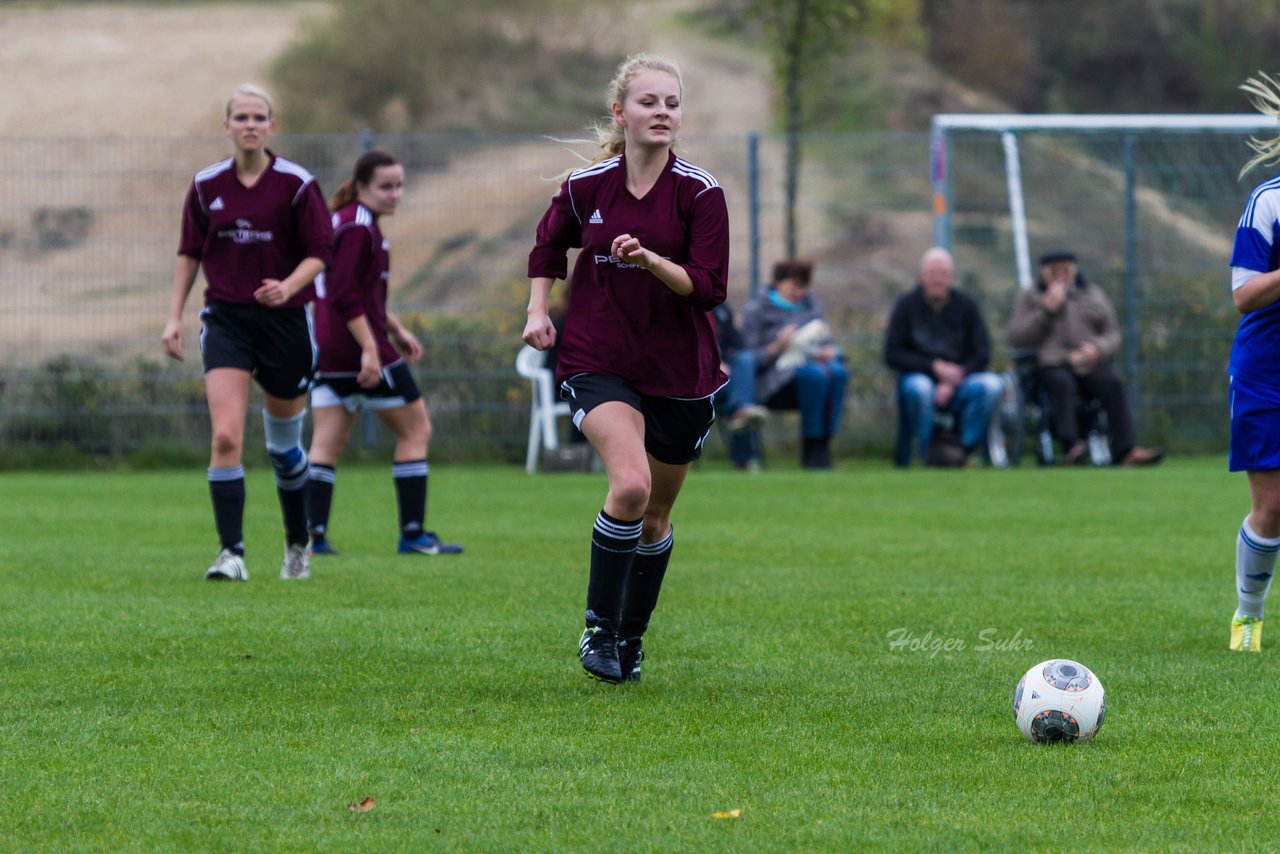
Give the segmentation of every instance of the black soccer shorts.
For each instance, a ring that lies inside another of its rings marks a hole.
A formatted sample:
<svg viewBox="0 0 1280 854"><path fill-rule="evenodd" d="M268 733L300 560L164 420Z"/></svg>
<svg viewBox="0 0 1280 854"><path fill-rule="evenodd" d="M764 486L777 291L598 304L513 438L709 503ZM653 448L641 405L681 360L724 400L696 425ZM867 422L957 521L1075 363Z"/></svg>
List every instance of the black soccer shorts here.
<svg viewBox="0 0 1280 854"><path fill-rule="evenodd" d="M256 305L211 302L201 313L202 326L200 342L205 372L219 368L232 368L248 371L267 394L284 399L294 399L307 393L316 365L317 353L308 310L304 307L268 308Z"/></svg>
<svg viewBox="0 0 1280 854"><path fill-rule="evenodd" d="M311 404L313 409L342 406L352 413L365 409L376 411L403 407L421 398L419 389L407 362L400 360L382 369L380 383L372 389L365 389L358 384L355 373L348 372L336 373L317 373L311 393Z"/></svg>
<svg viewBox="0 0 1280 854"><path fill-rule="evenodd" d="M659 461L671 465L682 465L692 462L700 457L705 441L715 420L712 396L691 399L642 395L616 376L600 373L581 373L564 380L560 386L560 397L570 403L573 424L580 426L583 418L594 408L603 403L616 401L627 404L642 414L645 426L645 446L647 453Z"/></svg>

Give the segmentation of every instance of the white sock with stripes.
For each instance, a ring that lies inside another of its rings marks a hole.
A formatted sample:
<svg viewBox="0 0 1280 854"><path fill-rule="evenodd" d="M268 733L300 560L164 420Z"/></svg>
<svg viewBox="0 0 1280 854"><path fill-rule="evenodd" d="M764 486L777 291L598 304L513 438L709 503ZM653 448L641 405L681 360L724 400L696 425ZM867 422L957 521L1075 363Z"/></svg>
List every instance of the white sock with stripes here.
<svg viewBox="0 0 1280 854"><path fill-rule="evenodd" d="M1236 570L1238 605L1236 616L1262 619L1266 597L1272 580L1280 546L1280 538L1264 538L1255 533L1246 518L1238 534Z"/></svg>

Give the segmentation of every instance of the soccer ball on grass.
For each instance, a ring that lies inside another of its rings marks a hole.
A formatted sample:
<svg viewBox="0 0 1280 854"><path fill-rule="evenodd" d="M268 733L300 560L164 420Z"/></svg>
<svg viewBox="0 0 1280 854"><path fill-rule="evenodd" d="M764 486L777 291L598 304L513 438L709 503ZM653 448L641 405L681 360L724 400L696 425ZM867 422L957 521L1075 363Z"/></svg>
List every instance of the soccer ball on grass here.
<svg viewBox="0 0 1280 854"><path fill-rule="evenodd" d="M1103 724L1106 710L1104 689L1097 676L1080 663L1065 659L1052 659L1035 665L1019 681L1014 693L1013 710L1017 726L1029 740L1042 743L1064 742L1069 743L1087 742L1095 736Z"/></svg>

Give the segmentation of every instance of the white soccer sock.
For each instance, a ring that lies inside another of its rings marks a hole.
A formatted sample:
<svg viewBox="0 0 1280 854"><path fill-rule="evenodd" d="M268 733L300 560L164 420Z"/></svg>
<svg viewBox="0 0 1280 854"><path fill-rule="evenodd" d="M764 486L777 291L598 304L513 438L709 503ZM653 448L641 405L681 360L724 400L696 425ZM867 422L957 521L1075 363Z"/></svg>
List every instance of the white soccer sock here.
<svg viewBox="0 0 1280 854"><path fill-rule="evenodd" d="M1238 533L1236 571L1238 606L1236 616L1262 619L1266 597L1271 583L1280 547L1280 538L1263 538L1253 531L1247 517Z"/></svg>

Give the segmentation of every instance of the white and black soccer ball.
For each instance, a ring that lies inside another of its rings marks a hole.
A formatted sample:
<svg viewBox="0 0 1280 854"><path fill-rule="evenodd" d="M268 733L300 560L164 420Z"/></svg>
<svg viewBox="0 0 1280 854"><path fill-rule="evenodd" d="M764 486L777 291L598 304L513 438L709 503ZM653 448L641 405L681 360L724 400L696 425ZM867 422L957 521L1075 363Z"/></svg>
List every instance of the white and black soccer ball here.
<svg viewBox="0 0 1280 854"><path fill-rule="evenodd" d="M1106 715L1105 693L1102 685L1095 674L1078 662L1065 659L1052 659L1037 664L1028 670L1018 683L1013 696L1013 711L1017 725L1028 740L1040 743L1082 743L1091 740L1102 726Z"/></svg>

